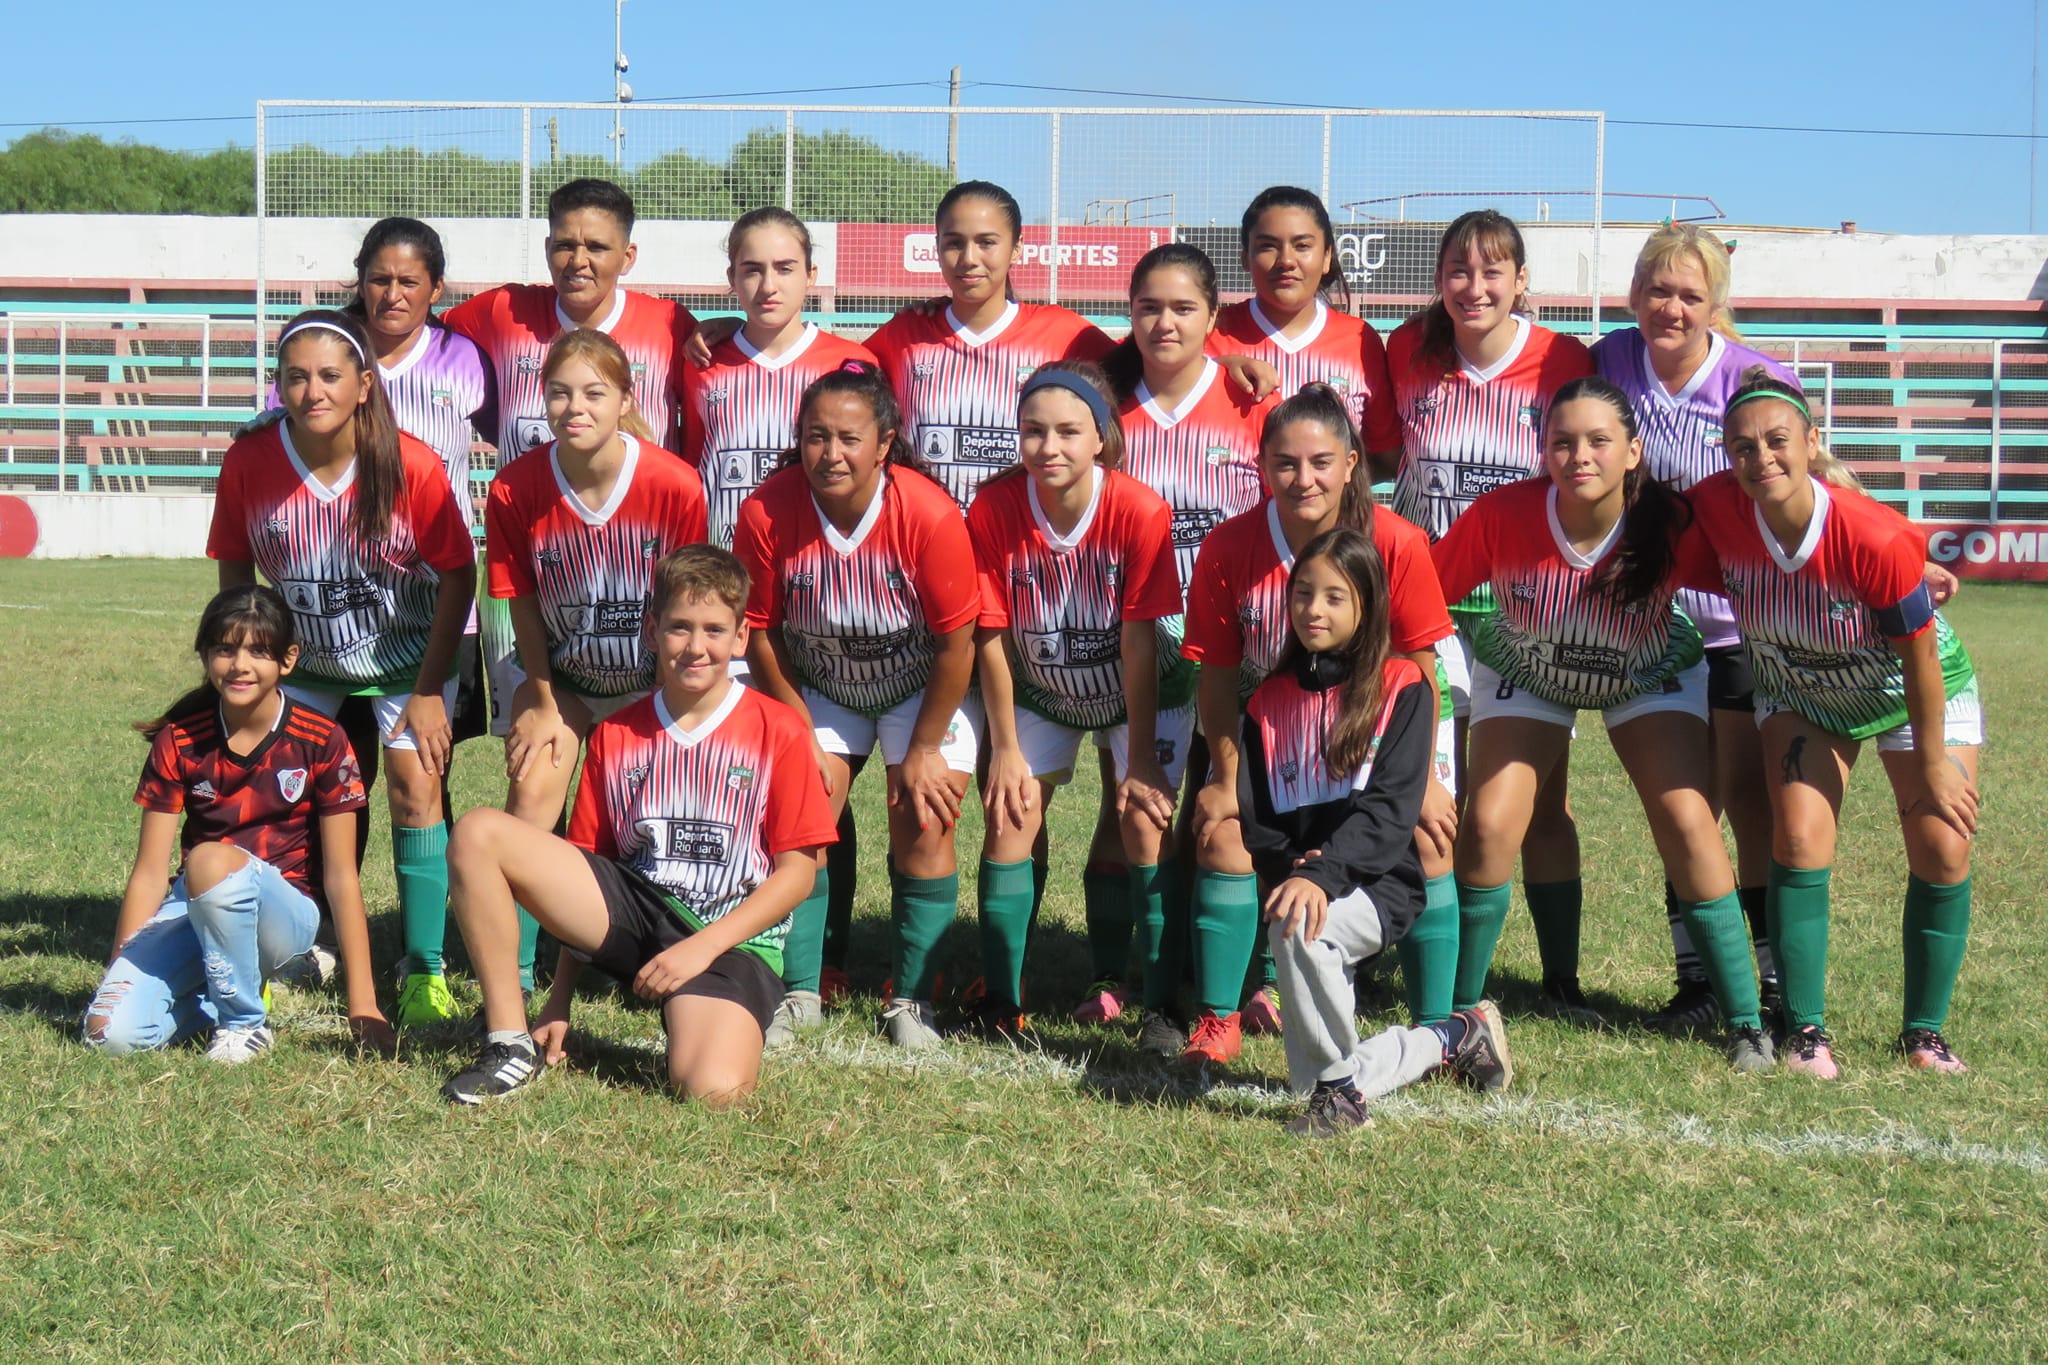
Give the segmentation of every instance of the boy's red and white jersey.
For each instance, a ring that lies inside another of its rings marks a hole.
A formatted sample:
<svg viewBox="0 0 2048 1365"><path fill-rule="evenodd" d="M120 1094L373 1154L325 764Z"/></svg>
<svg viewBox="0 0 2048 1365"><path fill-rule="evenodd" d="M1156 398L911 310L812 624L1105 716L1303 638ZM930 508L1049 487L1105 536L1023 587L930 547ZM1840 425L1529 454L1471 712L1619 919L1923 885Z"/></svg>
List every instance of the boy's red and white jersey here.
<svg viewBox="0 0 2048 1365"><path fill-rule="evenodd" d="M292 610L301 653L293 681L318 687L374 694L410 690L427 645L442 573L474 565L475 552L468 525L461 518L440 460L432 450L410 435L398 433L404 487L394 502L388 536L363 544L352 529L358 467L354 462L331 488L312 477L292 444L289 423L281 421L235 441L223 457L207 548L210 559L249 562L281 593Z"/></svg>
<svg viewBox="0 0 2048 1365"><path fill-rule="evenodd" d="M1585 554L1575 550L1556 516L1556 488L1549 479L1536 477L1478 498L1432 550L1444 592L1462 598L1484 583L1493 587L1494 610L1469 622L1474 653L1506 681L1561 706L1600 709L1658 689L1702 657L1700 634L1687 617L1673 610L1676 577L1649 599L1619 604L1588 586L1595 567L1618 544L1627 520L1618 521L1604 541Z"/></svg>
<svg viewBox="0 0 2048 1365"><path fill-rule="evenodd" d="M1129 476L1097 467L1093 496L1079 522L1063 537L1051 528L1030 476L1021 471L985 482L967 517L981 583L980 626L1004 630L1018 703L1062 725L1086 730L1121 724L1127 719L1121 635L1124 621L1166 621L1160 671L1179 661L1166 649L1177 642L1182 601L1171 545L1169 508L1155 492Z"/></svg>
<svg viewBox="0 0 2048 1365"><path fill-rule="evenodd" d="M747 619L753 629L777 628L799 681L844 707L877 716L923 691L935 657L937 638L974 621L980 607L973 552L961 512L942 488L914 470L894 466L883 471L881 486L852 534L842 535L821 513L801 465L792 465L772 475L741 507L734 551L751 577Z"/></svg>
<svg viewBox="0 0 2048 1365"><path fill-rule="evenodd" d="M812 382L854 360L880 366L866 348L807 323L800 338L778 357L765 357L739 332L713 349L711 363L703 369L687 364L678 366L684 456L699 470L708 500L711 543L731 548L740 503L777 468L783 453L797 446L797 424L802 396Z"/></svg>
<svg viewBox="0 0 2048 1365"><path fill-rule="evenodd" d="M688 730L673 718L661 691L630 704L592 729L567 838L578 847L629 866L675 896L699 923L710 923L731 912L772 873L777 854L834 843L835 823L813 752L812 737L794 710L751 688L732 682L715 713ZM779 956L786 918L746 945Z"/></svg>
<svg viewBox="0 0 2048 1365"><path fill-rule="evenodd" d="M1273 671L1291 635L1287 590L1295 556L1286 539L1276 505L1270 499L1223 524L1202 546L1190 588L1183 655L1208 667L1238 667L1240 695L1246 697ZM1373 506L1373 538L1387 570L1392 650L1405 655L1428 648L1454 632L1426 539L1419 530L1384 507Z"/></svg>
<svg viewBox="0 0 2048 1365"><path fill-rule="evenodd" d="M1437 540L1478 496L1542 472L1542 429L1550 399L1566 382L1595 373L1588 348L1575 338L1560 335L1517 315L1515 340L1495 364L1482 371L1456 359L1448 371L1442 362L1422 354L1423 320L1415 317L1397 329L1388 345L1388 359L1398 411L1404 430L1404 453L1393 495L1393 509Z"/></svg>
<svg viewBox="0 0 2048 1365"><path fill-rule="evenodd" d="M641 629L654 565L666 553L705 539L705 499L697 474L675 456L622 434L626 456L605 505L592 510L573 490L561 466L558 443L552 443L502 471L492 485L487 510L489 592L494 598L536 597L546 632L551 673L556 681L585 696L612 697L653 687L653 659Z"/></svg>
<svg viewBox="0 0 2048 1365"><path fill-rule="evenodd" d="M181 859L200 843L224 842L268 863L300 889L324 901L318 820L322 816L361 809L368 803L359 768L346 736L334 721L285 697L271 732L247 755L229 751L216 703L169 721L155 736L133 799L148 811L185 815L180 838Z"/></svg>
<svg viewBox="0 0 2048 1365"><path fill-rule="evenodd" d="M1223 307L1206 345L1211 356L1241 354L1274 365L1280 374L1279 396L1284 400L1311 382L1325 382L1344 398L1369 452L1390 451L1401 447L1401 429L1392 401L1387 350L1377 330L1369 322L1316 300L1314 319L1298 337L1285 337L1253 298Z"/></svg>
<svg viewBox="0 0 2048 1365"><path fill-rule="evenodd" d="M1255 506L1266 493L1258 460L1264 419L1279 400L1275 394L1260 402L1234 384L1213 360L1206 360L1201 378L1173 412L1166 412L1143 382L1119 413L1126 443L1122 471L1163 497L1172 513L1172 535L1177 572L1184 587L1191 582L1196 555L1203 541L1227 520Z"/></svg>
<svg viewBox="0 0 2048 1365"><path fill-rule="evenodd" d="M938 313L901 311L866 341L888 376L901 406L905 435L920 468L943 487L964 510L984 478L1018 463L1017 412L1021 384L1039 367L1055 360L1101 361L1114 346L1107 336L1079 315L1059 306L1011 302L1001 316L984 331L972 332L959 322L950 305Z"/></svg>
<svg viewBox="0 0 2048 1365"><path fill-rule="evenodd" d="M443 314L444 323L478 343L492 365L496 382L498 425L496 440L501 468L554 438L547 422L543 369L549 347L558 336L577 327L562 311L552 285L507 284L473 297ZM634 405L664 445L674 449L673 372L679 350L697 326L692 313L672 301L617 288L609 313L589 325L616 341L631 362Z"/></svg>

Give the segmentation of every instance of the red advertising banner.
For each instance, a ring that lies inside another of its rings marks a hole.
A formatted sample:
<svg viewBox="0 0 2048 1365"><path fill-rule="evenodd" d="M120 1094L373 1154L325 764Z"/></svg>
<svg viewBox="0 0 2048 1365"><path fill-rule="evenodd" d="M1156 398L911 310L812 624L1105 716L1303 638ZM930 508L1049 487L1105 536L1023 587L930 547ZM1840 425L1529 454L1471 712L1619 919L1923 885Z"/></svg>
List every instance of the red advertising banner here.
<svg viewBox="0 0 2048 1365"><path fill-rule="evenodd" d="M1990 526L1982 523L1920 523L1927 534L1930 558L1963 578L1995 580L2048 582L2048 524Z"/></svg>
<svg viewBox="0 0 2048 1365"><path fill-rule="evenodd" d="M842 294L936 296L946 292L940 273L934 230L931 226L841 223L837 229L836 291ZM1146 251L1169 240L1169 229L1062 225L1057 249L1059 262L1059 292L1061 299L1127 299L1131 270ZM1019 259L1010 276L1016 296L1029 300L1046 298L1051 281L1052 246L1047 225L1026 225Z"/></svg>

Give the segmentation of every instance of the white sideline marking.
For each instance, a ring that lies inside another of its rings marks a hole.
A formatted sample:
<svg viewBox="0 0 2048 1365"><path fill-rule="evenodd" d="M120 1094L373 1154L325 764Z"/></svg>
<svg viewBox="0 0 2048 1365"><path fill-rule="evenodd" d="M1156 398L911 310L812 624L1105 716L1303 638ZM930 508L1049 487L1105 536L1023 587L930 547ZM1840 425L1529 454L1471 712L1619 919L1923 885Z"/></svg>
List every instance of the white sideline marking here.
<svg viewBox="0 0 2048 1365"><path fill-rule="evenodd" d="M93 612L127 614L156 617L168 616L174 614L166 610L139 608L99 604L71 606L65 609L72 612ZM0 609L30 611L48 611L52 609L48 604L31 604L8 602L0 602Z"/></svg>

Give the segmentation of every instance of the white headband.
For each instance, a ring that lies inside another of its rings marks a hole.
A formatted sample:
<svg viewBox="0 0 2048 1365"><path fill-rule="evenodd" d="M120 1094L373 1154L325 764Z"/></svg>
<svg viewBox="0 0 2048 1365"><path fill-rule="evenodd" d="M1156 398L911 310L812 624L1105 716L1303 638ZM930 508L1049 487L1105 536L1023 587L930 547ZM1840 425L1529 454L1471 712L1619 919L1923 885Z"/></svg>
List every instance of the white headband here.
<svg viewBox="0 0 2048 1365"><path fill-rule="evenodd" d="M367 367L368 359L360 342L345 327L320 319L312 319L297 323L288 328L279 338L278 349L280 357L286 343L297 334L315 329L328 331L340 336L346 341L362 365Z"/></svg>

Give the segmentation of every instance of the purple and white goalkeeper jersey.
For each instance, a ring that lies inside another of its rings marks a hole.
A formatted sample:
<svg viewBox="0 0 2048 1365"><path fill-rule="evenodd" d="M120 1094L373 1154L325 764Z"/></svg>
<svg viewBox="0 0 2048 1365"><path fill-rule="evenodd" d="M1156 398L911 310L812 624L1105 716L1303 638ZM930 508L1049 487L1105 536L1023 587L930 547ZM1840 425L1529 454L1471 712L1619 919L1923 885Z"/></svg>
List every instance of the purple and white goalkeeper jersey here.
<svg viewBox="0 0 2048 1365"><path fill-rule="evenodd" d="M440 457L465 525L476 526L470 484L470 448L479 431L489 431L490 369L479 347L468 338L443 326L425 326L409 352L390 367L379 364L379 373L399 428L430 446Z"/></svg>

